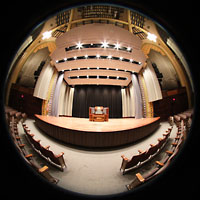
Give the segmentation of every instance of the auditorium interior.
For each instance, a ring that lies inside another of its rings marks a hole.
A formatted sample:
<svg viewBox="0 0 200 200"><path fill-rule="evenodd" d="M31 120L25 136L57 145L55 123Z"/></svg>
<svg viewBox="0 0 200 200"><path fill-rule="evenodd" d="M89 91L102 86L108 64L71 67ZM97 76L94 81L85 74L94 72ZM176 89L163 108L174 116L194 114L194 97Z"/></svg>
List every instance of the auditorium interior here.
<svg viewBox="0 0 200 200"><path fill-rule="evenodd" d="M10 136L15 147L25 165L29 166L45 183L76 193L90 195L113 195L122 193L131 192L148 183L164 172L180 152L190 131L194 109L194 88L188 64L176 42L159 24L136 10L110 5L96 4L76 7L62 10L39 24L27 37L18 50L10 65L5 94L5 115Z"/></svg>

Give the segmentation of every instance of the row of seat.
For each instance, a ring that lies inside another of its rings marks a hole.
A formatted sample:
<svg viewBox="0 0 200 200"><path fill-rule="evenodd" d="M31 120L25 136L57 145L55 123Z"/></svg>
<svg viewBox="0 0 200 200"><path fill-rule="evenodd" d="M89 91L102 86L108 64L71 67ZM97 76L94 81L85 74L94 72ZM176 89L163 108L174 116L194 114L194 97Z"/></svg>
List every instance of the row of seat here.
<svg viewBox="0 0 200 200"><path fill-rule="evenodd" d="M176 136L168 149L168 150L165 151L165 154L160 161L155 161L155 166L153 167L149 170L143 173L136 173L134 177L134 179L131 183L126 185L127 190L131 190L148 181L159 174L167 168L170 164L179 151L184 141L183 136L184 135L183 130L184 123L182 119L182 121L180 125L179 124L178 130Z"/></svg>
<svg viewBox="0 0 200 200"><path fill-rule="evenodd" d="M15 145L17 150L21 155L22 157L29 166L30 166L43 177L50 182L53 183L57 184L59 180L53 177L48 171L49 168L46 165L42 166L39 164L37 162L34 158L33 154L28 154L26 149L25 146L27 145L23 144L23 143L19 135L17 124L16 114L11 117L11 119L9 122L9 128L11 136L12 139Z"/></svg>
<svg viewBox="0 0 200 200"><path fill-rule="evenodd" d="M24 131L26 135L26 137L28 141L34 150L42 157L51 164L57 167L63 172L66 167L65 161L63 155L65 154L62 152L58 155L54 154L49 148L50 148L50 146L46 146L44 147L41 143L40 145L40 140L36 140L34 137L34 134L30 133L30 129L29 131L28 128L25 123L21 124L23 125Z"/></svg>
<svg viewBox="0 0 200 200"><path fill-rule="evenodd" d="M188 109L190 110L187 110L181 113L179 113L173 116L171 116L171 123L175 123L178 127L183 119L184 125L185 127L187 132L189 131L191 126L193 115L193 109Z"/></svg>
<svg viewBox="0 0 200 200"><path fill-rule="evenodd" d="M123 173L124 174L125 174L125 170L130 169L134 169L142 165L151 159L163 148L166 143L168 138L169 138L172 128L173 127L169 127L165 134L163 134L163 138L158 138L158 143L154 145L152 144L150 144L150 148L143 152L140 150L138 150L139 154L135 155L130 159L126 158L123 154L121 157L122 157L122 162L120 170L121 171L122 169Z"/></svg>
<svg viewBox="0 0 200 200"><path fill-rule="evenodd" d="M27 118L27 114L25 113L20 112L8 106L5 106L5 112L7 123L9 124L10 122L13 118L14 116L14 121L18 123L20 121L23 123Z"/></svg>

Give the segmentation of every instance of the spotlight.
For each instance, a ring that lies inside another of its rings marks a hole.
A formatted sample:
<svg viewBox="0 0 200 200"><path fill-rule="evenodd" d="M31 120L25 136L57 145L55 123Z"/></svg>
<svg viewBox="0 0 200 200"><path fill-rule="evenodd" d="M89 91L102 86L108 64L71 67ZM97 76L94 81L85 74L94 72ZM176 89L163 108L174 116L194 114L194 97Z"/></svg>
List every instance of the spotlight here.
<svg viewBox="0 0 200 200"><path fill-rule="evenodd" d="M114 48L118 50L120 48L120 44L118 43L116 43Z"/></svg>
<svg viewBox="0 0 200 200"><path fill-rule="evenodd" d="M43 33L43 37L42 38L43 40L48 39L52 36L51 35L52 31L47 31Z"/></svg>
<svg viewBox="0 0 200 200"><path fill-rule="evenodd" d="M127 47L127 51L131 51L132 50L131 47Z"/></svg>
<svg viewBox="0 0 200 200"><path fill-rule="evenodd" d="M148 32L147 39L150 39L148 40L152 41L156 42L157 36Z"/></svg>
<svg viewBox="0 0 200 200"><path fill-rule="evenodd" d="M79 42L75 45L78 45L75 47L79 49L83 47L82 45L83 44Z"/></svg>
<svg viewBox="0 0 200 200"><path fill-rule="evenodd" d="M102 41L102 46L100 47L104 48L107 48L108 46L108 44L105 40L103 43Z"/></svg>

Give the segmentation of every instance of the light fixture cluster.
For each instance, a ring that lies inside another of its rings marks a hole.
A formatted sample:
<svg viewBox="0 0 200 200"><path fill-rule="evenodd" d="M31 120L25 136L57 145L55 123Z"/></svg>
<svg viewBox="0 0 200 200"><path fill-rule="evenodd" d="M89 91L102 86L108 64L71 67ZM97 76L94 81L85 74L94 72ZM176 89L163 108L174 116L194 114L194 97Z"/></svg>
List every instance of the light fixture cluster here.
<svg viewBox="0 0 200 200"><path fill-rule="evenodd" d="M85 48L102 48L107 49L105 48L112 49L120 50L128 52L132 52L132 48L130 47L126 47L122 46L118 43L112 44L110 44L106 41L104 41L100 43L96 43L84 44L80 42L79 41L76 45L67 47L68 48L65 48L66 51L77 50L77 49L79 50Z"/></svg>
<svg viewBox="0 0 200 200"><path fill-rule="evenodd" d="M128 72L132 74L132 73L136 73L133 71L132 71L124 69L113 68L103 67L81 67L83 68L77 67L79 68L75 68L71 69L72 68L63 70L61 71L64 72L74 71L81 70L106 70L115 71Z"/></svg>
<svg viewBox="0 0 200 200"><path fill-rule="evenodd" d="M69 61L77 60L86 59L107 59L118 60L120 61L133 63L139 65L143 64L142 63L134 60L133 59L129 59L121 57L117 57L110 55L106 56L97 54L98 55L91 55L87 56L89 55L81 56L76 56L68 58L64 58L60 60L56 60L56 63L61 63Z"/></svg>
<svg viewBox="0 0 200 200"><path fill-rule="evenodd" d="M68 76L68 79L108 79L123 80L128 80L128 77L124 77L114 76L106 76L96 75L88 76L90 75L86 75L84 76Z"/></svg>

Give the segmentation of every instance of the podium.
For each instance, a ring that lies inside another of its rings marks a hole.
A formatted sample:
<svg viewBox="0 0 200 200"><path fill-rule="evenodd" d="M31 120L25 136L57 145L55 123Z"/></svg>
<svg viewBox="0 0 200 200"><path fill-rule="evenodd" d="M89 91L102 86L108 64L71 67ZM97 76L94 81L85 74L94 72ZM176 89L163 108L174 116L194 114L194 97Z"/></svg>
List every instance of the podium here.
<svg viewBox="0 0 200 200"><path fill-rule="evenodd" d="M107 107L100 106L97 106L93 107L89 107L89 121L93 121L100 122L108 121L109 115L109 108Z"/></svg>

